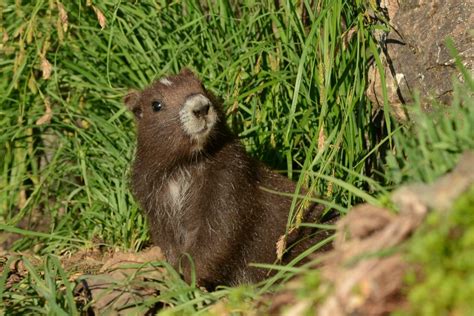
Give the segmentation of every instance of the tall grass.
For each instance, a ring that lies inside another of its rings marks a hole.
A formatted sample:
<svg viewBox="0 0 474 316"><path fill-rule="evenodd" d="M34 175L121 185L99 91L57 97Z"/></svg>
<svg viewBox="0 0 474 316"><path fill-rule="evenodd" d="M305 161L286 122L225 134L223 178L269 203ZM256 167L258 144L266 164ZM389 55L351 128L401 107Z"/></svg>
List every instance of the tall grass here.
<svg viewBox="0 0 474 316"><path fill-rule="evenodd" d="M223 0L215 3L142 1L138 4L118 1L63 2L40 0L35 3L6 1L2 6L3 47L2 52L0 162L2 167L0 216L8 227L36 228L25 222L25 218L36 215L47 218L41 229L51 235L43 251L48 252L66 247L64 239L55 239L55 235L71 238L67 247L77 246L77 238L86 243L95 240L109 245L137 249L147 240L146 226L128 190L128 172L134 146L133 122L120 101L129 87L141 88L159 76L177 71L186 65L196 70L210 89L223 98L229 121L252 154L319 193L322 198L346 208L359 199L350 187L367 188L361 175L380 166L376 152L366 155L377 143L378 127L373 125L370 106L364 95L366 83L365 71L368 61L367 44L371 37L366 15L367 2L320 1L313 5L305 1L298 4L244 1L239 6ZM41 125L35 124L45 113L47 107L51 107L50 122ZM344 179L350 189L327 180L324 176ZM15 250L31 247L31 238L15 244ZM51 76L47 78L48 62L52 68Z"/></svg>

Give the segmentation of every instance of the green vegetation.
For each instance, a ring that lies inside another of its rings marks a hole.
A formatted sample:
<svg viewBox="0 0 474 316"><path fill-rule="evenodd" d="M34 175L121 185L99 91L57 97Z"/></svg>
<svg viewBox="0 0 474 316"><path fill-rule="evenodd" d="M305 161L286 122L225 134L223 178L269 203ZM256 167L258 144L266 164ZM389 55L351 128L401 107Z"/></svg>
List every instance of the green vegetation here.
<svg viewBox="0 0 474 316"><path fill-rule="evenodd" d="M461 153L474 148L474 85L468 75L465 84L455 83L454 99L448 113L443 107L431 113L421 113L420 108L415 106L412 115L413 122L401 127L400 131L393 138L396 150L387 155L386 178L396 186L408 181L431 182L454 167Z"/></svg>
<svg viewBox="0 0 474 316"><path fill-rule="evenodd" d="M238 6L231 1L121 1L117 0L57 1L49 0L27 1L0 0L0 168L0 242L14 233L21 237L11 245L11 251L27 251L41 257L40 263L25 262L27 277L12 286L8 285L8 268L0 274L0 296L8 313L76 314L68 271L60 266L57 256L87 248L140 250L148 240L146 224L128 189L129 169L134 149L133 117L124 108L121 100L129 88L141 88L165 74L174 73L187 66L195 70L208 88L223 99L230 125L239 134L250 153L320 194L325 203L344 212L355 203L369 201L374 203L392 185L414 180L430 181L453 166L462 150L473 147L474 108L472 104L472 87L458 87L453 115L432 120L420 115L421 124L415 125L417 138L410 127L399 127L386 116L375 115L364 93L367 86L366 70L371 59L377 53L372 31L385 27L374 19L373 1L320 0L312 10L309 1L282 1L277 8L273 1L242 1ZM281 266L281 272L273 279L256 287L226 289L207 294L174 278L164 284L156 301L164 302L175 311L190 314L224 297L237 309L252 308L251 299L277 288L295 272L295 268ZM388 168L384 170L386 150L389 150ZM15 260L11 258L3 265L7 266Z"/></svg>
<svg viewBox="0 0 474 316"><path fill-rule="evenodd" d="M407 281L409 288L408 295L410 302L410 308L400 314L413 315L470 315L474 309L474 246L474 186L456 202L451 213L436 212L430 215L422 229L415 234L408 247L408 257L411 263L415 263L417 268L409 274Z"/></svg>

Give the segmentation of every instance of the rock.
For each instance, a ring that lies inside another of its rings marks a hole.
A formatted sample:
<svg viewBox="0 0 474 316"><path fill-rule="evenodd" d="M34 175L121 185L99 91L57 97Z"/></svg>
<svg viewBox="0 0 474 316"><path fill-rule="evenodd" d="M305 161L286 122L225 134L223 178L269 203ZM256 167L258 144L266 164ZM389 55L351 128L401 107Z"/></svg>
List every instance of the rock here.
<svg viewBox="0 0 474 316"><path fill-rule="evenodd" d="M430 1L418 0L408 0L399 2L395 0L386 0L381 3L381 9L385 9L390 20L391 31L385 36L380 36L379 42L380 46L384 47L382 57L386 81L388 101L396 118L404 120L406 115L403 105L415 102L414 94L419 92L421 104L425 110L429 110L434 101L449 105L451 101L453 92L452 77L463 80L460 71L456 69L454 60L446 46L446 39L451 36L465 68L472 73L474 61L474 56L472 28L474 17L474 0L434 0ZM376 107L383 107L383 97L381 77L375 64L369 69L369 87L366 94Z"/></svg>

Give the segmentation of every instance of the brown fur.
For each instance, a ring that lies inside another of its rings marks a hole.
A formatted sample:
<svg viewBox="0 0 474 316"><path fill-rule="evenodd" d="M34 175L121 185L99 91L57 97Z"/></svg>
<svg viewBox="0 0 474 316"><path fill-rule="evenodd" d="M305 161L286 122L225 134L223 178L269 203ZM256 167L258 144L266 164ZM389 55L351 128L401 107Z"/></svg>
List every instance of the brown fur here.
<svg viewBox="0 0 474 316"><path fill-rule="evenodd" d="M264 191L262 187L281 192L295 193L295 184L286 178L273 172L247 155L239 141L232 135L225 122L225 117L218 101L204 89L200 81L188 70L183 70L179 75L167 77L164 81L157 81L141 92L131 92L124 101L137 118L137 152L133 166L132 185L134 195L148 216L152 241L161 247L168 261L176 268L182 267L185 280L190 281L192 267L185 254L189 254L193 261L198 284L211 289L218 285L232 285L260 281L268 274L268 270L249 267L248 263L276 263L276 242L285 232L292 198ZM217 122L210 131L202 148L197 147L196 142L184 132L179 119L179 112L186 98L195 94L202 94L210 100L217 114ZM292 257L312 244L327 237L328 233L320 231L308 242L302 244L287 257ZM306 219L315 220L319 219L322 208L314 205L306 212ZM163 104L163 109L154 113L150 104L157 99ZM179 189L186 192L179 200L172 198ZM309 232L307 228L291 236L296 239Z"/></svg>

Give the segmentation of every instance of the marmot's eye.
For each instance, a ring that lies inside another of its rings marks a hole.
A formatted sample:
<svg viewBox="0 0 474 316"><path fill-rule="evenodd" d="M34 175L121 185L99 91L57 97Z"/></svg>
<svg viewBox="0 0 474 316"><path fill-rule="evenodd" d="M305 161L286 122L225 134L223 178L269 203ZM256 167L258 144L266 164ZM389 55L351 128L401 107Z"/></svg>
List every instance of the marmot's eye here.
<svg viewBox="0 0 474 316"><path fill-rule="evenodd" d="M155 101L153 102L152 103L152 108L154 112L157 112L161 110L162 108L162 103L159 101Z"/></svg>

